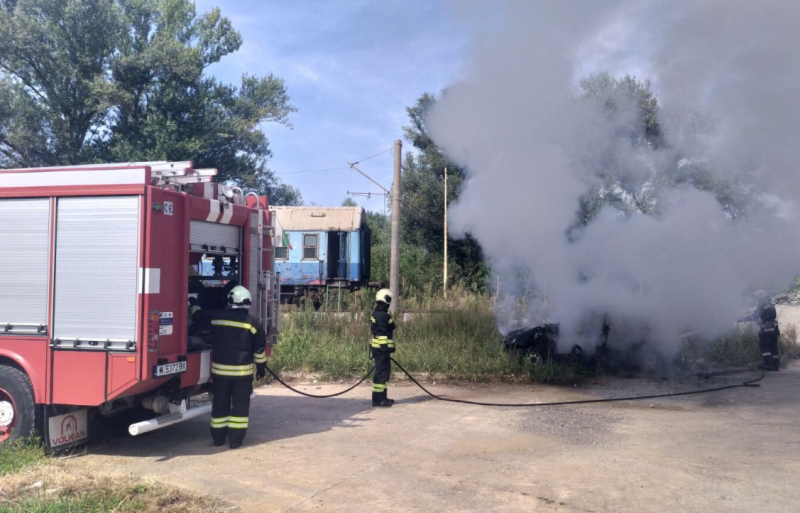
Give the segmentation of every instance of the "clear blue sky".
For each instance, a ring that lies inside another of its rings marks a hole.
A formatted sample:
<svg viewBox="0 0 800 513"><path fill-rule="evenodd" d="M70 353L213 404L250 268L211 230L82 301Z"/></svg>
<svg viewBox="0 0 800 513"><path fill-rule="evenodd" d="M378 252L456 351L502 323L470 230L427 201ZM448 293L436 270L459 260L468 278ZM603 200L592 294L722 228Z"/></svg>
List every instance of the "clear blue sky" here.
<svg viewBox="0 0 800 513"><path fill-rule="evenodd" d="M294 130L273 123L264 125L274 156L268 165L286 182L300 188L305 201L325 205L340 205L348 191L377 191L377 187L350 169L302 173L296 172L346 166L345 162L361 159L391 147L395 139L403 138L401 126L407 124L406 109L424 92L437 93L460 78L467 48L470 25L460 7L444 0L267 0L197 0L197 9L200 14L218 5L244 38L242 48L211 68L210 72L226 82L237 83L242 72L262 76L271 72L285 80L292 104L300 110L291 117ZM391 182L392 156L387 153L364 162L363 169L388 188ZM383 199L354 198L358 203L371 210L383 210Z"/></svg>

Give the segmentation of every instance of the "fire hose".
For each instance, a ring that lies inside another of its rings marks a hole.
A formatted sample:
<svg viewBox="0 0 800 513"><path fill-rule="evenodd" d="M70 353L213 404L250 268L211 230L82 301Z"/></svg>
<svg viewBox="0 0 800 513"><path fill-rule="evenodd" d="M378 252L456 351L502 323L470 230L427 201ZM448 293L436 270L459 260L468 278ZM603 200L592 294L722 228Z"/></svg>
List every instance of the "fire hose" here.
<svg viewBox="0 0 800 513"><path fill-rule="evenodd" d="M413 375L408 371L395 359L391 358L392 362L418 387L429 396L439 401L493 407L538 407L601 403L653 399L671 397L695 395L744 387L759 387L758 381L762 380L766 374L763 369L759 377L737 384L727 385L699 390L648 395L611 398L592 399L538 403L491 403L449 398L437 395L431 392L415 379ZM270 375L286 388L298 394L312 398L330 398L342 395L354 389L364 382L374 372L374 366L355 384L344 390L333 394L319 395L310 394L296 389L287 384L273 371L267 366L266 368Z"/></svg>
<svg viewBox="0 0 800 513"><path fill-rule="evenodd" d="M363 383L374 371L374 365L369 370L357 383L342 391L336 393L324 395L317 395L311 394L295 389L286 383L272 370L266 365L266 369L270 374L274 378L282 385L288 389L298 394L312 398L330 398L342 395L354 389Z"/></svg>

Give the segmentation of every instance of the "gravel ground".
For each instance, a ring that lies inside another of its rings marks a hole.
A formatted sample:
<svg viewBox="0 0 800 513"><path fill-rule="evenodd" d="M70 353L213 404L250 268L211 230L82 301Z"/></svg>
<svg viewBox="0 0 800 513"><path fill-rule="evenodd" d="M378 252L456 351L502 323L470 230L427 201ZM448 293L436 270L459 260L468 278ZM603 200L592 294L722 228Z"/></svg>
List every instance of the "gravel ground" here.
<svg viewBox="0 0 800 513"><path fill-rule="evenodd" d="M770 375L757 387L654 400L525 409L487 407L439 402L425 397L415 386L391 384L390 395L399 400L392 409L372 409L369 404L369 386L359 388L339 398L318 401L297 396L277 385L262 387L252 405L246 447L234 451L211 447L207 419L196 419L139 437L107 439L90 447L86 456L68 461L79 471L128 473L144 476L230 501L243 510L255 512L331 512L365 510L375 513L400 511L660 513L666 511L697 513L796 513L800 497L800 365ZM576 386L513 386L509 385L431 386L432 392L457 398L499 402L558 401L686 391L741 381L753 375L718 377L708 383L692 378L661 380L608 378ZM331 393L343 388L341 384L310 383L297 385L309 393Z"/></svg>

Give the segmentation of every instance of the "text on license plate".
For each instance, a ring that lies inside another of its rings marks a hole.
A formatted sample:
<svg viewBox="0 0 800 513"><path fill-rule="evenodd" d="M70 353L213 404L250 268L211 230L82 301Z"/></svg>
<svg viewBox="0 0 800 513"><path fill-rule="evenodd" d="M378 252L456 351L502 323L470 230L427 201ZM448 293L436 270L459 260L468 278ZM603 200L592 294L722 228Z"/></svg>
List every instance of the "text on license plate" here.
<svg viewBox="0 0 800 513"><path fill-rule="evenodd" d="M182 373L187 371L187 361L179 361L181 362L170 363L156 366L154 372L154 376L158 377L175 374Z"/></svg>

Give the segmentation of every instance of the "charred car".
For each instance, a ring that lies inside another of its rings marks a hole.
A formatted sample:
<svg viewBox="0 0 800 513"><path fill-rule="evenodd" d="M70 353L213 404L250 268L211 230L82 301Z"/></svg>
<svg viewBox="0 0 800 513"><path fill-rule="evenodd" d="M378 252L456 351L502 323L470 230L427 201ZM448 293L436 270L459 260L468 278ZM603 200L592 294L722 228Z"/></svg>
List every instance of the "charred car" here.
<svg viewBox="0 0 800 513"><path fill-rule="evenodd" d="M560 359L567 358L577 360L583 359L583 349L578 345L573 345L570 353L566 355L558 353L558 346L559 324L544 324L537 327L517 329L508 333L503 342L504 347L508 352L513 353L534 363L540 362L552 359Z"/></svg>
<svg viewBox="0 0 800 513"><path fill-rule="evenodd" d="M529 328L516 329L508 333L503 341L503 348L511 354L534 363L538 363L550 360L575 362L603 368L611 368L629 370L642 370L650 372L659 372L665 368L666 362L660 353L643 341L627 345L623 348L611 348L609 342L610 326L607 321L603 323L593 348L585 348L577 344L572 344L566 352L559 352L559 347L565 344L559 344L559 324L545 324Z"/></svg>

